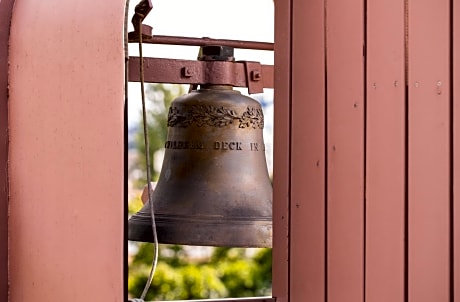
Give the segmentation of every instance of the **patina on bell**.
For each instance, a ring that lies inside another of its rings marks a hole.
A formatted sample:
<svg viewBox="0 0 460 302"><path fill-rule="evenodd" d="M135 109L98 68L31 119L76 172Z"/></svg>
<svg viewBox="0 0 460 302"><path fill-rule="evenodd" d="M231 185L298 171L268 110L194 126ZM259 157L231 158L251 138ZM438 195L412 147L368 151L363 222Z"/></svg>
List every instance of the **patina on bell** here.
<svg viewBox="0 0 460 302"><path fill-rule="evenodd" d="M152 196L157 233L159 242L173 244L240 247L271 247L272 233L272 188L267 169L263 136L264 119L261 107L257 101L234 90L231 86L221 85L201 85L200 89L191 92L174 100L169 110L167 140L165 144L165 157L158 182ZM150 209L148 202L139 212L129 219L128 240L153 242ZM208 50L204 47L202 59L229 59L228 48L221 48L216 57L212 55L215 50Z"/></svg>

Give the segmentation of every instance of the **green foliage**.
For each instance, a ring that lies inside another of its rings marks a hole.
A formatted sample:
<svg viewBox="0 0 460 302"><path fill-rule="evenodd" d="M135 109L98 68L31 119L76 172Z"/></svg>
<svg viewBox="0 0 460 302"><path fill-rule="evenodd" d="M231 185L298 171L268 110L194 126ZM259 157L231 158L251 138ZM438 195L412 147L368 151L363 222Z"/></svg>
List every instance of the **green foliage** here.
<svg viewBox="0 0 460 302"><path fill-rule="evenodd" d="M202 299L232 297L245 297L271 295L271 249L214 248L210 256L203 259L194 257L191 252L186 250L184 246L172 245L161 245L158 266L146 300L167 300ZM151 244L144 243L139 245L139 250L132 260L130 275L128 285L129 292L135 297L139 297L147 281L153 255L153 248ZM250 256L251 252L255 254Z"/></svg>
<svg viewBox="0 0 460 302"><path fill-rule="evenodd" d="M128 211L129 215L132 215L138 212L143 206L143 204L141 200L141 196L139 194L138 196L132 199L128 204Z"/></svg>
<svg viewBox="0 0 460 302"><path fill-rule="evenodd" d="M184 86L180 85L162 84L153 84L147 86L146 90L147 124L147 133L148 131L151 171L152 181L157 181L160 170L155 170L153 165L157 151L163 149L167 134L167 116L170 105L175 98L186 93ZM145 154L145 148L143 124L142 118L140 118L138 127L139 131L135 134L135 140L136 148L139 153L138 161L133 165L132 169L138 169L144 173L135 184L140 189L146 182L146 173L145 169L146 165Z"/></svg>

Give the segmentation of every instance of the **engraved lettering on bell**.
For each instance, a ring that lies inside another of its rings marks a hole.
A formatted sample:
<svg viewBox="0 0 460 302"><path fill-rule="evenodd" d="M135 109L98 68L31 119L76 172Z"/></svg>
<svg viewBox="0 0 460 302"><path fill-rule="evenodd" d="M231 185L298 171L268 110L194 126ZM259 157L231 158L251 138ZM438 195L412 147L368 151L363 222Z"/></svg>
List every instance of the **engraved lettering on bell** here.
<svg viewBox="0 0 460 302"><path fill-rule="evenodd" d="M168 141L170 140L166 141L165 146L166 149L204 149L204 143L200 142L177 141Z"/></svg>
<svg viewBox="0 0 460 302"><path fill-rule="evenodd" d="M221 141L217 141L215 142L214 143L214 149L217 150L243 150L242 147L242 142L233 142L235 141L229 142Z"/></svg>
<svg viewBox="0 0 460 302"><path fill-rule="evenodd" d="M264 118L262 108L247 107L246 111L240 115L239 115L233 110L223 107L219 107L208 105L195 105L197 106L170 107L168 115L168 127L187 127L193 124L199 127L207 126L214 127L225 127L234 123L235 120L239 122L239 128L247 128L251 127L255 129L263 129L264 125Z"/></svg>

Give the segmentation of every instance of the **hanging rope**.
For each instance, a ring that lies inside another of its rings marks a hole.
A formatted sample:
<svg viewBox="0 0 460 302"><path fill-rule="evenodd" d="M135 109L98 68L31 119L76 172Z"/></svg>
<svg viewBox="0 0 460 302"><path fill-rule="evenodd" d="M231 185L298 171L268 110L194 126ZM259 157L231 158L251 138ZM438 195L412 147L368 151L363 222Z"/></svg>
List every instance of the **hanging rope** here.
<svg viewBox="0 0 460 302"><path fill-rule="evenodd" d="M150 1L142 1L135 7L135 14L132 20L134 26L139 35L139 54L140 64L139 64L142 106L142 112L143 126L145 150L145 159L146 163L148 194L148 201L150 205L151 223L154 242L153 241L154 249L154 257L153 257L151 270L148 279L141 295L140 299L132 299L129 301L138 302L143 302L147 294L152 282L156 269L158 261L158 242L152 196L153 188L152 190L150 167L150 152L147 122L147 116L145 100L144 73L144 69L142 41L142 23L146 15L141 12L147 8L147 13L150 11L147 6L151 6Z"/></svg>
<svg viewBox="0 0 460 302"><path fill-rule="evenodd" d="M144 135L146 168L147 172L148 200L150 207L151 221L152 229L154 240L154 258L152 262L152 266L148 280L146 284L143 292L140 299L144 300L150 287L155 273L158 261L158 242L154 212L154 207L152 197L152 193L153 191L151 182L150 163L150 153L148 133L147 124L147 119L145 99L144 82L144 69L142 47L142 19L139 22L139 47L140 69L140 75L141 93L142 105L143 123Z"/></svg>

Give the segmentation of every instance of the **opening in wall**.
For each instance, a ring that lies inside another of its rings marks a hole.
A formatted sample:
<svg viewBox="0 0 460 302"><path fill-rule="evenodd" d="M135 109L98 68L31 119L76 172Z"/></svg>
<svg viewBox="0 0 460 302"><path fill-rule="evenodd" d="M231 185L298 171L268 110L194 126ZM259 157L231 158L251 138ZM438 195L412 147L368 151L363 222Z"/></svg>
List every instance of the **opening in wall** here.
<svg viewBox="0 0 460 302"><path fill-rule="evenodd" d="M264 186L260 181L252 182L255 172L251 162L263 160L263 167L257 166L257 170L266 171L266 181L271 190L273 147L273 89L264 88L263 93L251 94L248 99L248 88L230 88L226 85L204 84L192 87L188 84L146 83L144 87L148 130L150 170L153 186L152 199L173 200L178 196L212 196L205 206L195 204L189 200L175 201L169 204L174 214L161 212L161 205L155 207L155 218L160 220L155 229L160 233L163 222L176 226L168 238L160 238L159 259L150 289L144 300L170 300L205 299L271 296L271 247L234 247L239 246L271 246L271 215L270 220L270 243L253 244L234 242L239 221L234 221L224 230L227 239L210 247L217 234L222 233L220 223L224 219L219 215L224 212L233 217L234 213L249 208L237 197L227 197L232 192L246 200L250 196L253 201L267 193L259 188ZM153 27L153 35L273 42L273 0L234 1L231 6L222 2L220 6L215 0L175 1L152 1L153 9L142 22ZM128 85L128 186L129 215L135 215L149 200L148 191L145 187L147 179L140 82L132 81ZM128 241L128 260L129 266L128 289L130 298L140 298L150 272L155 251L150 242ZM200 46L144 44L142 48L142 57L187 60L198 60ZM236 60L253 61L273 66L273 51L253 50L235 48L232 55ZM192 230L198 226L192 222L203 217L203 212L208 222L211 215L215 218L201 235ZM201 50L201 62L216 60L214 49ZM181 227L182 211L187 208L193 219ZM139 56L139 47L137 43L129 43L129 56ZM180 69L181 76L192 78L195 74L193 69ZM129 21L134 14L134 8L139 3L131 1L129 9ZM222 205L216 196L221 196L225 199L233 198L231 204ZM256 232L264 232L264 225L256 221ZM217 94L225 96L216 102L211 98ZM217 52L218 57L228 50L225 46ZM182 244L171 244L171 236ZM253 79L258 76L252 72L247 75ZM248 70L253 66L245 63L244 68ZM174 173L182 175L180 179L174 178ZM130 23L128 31L135 31ZM250 236L249 228L243 235ZM270 213L272 196L270 191ZM213 210L209 211L209 205L213 205ZM172 102L182 95L172 106ZM196 90L189 94L189 89ZM145 216L150 216L147 209Z"/></svg>

